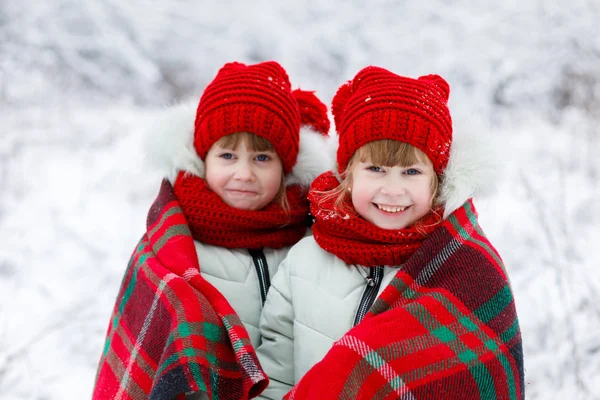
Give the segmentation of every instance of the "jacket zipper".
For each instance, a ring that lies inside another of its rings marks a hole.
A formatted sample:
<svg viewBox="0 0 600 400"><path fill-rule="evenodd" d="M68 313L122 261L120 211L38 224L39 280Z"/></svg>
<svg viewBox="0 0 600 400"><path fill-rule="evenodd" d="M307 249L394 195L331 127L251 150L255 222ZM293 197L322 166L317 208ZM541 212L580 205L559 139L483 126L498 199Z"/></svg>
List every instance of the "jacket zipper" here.
<svg viewBox="0 0 600 400"><path fill-rule="evenodd" d="M363 293L354 321L354 326L360 323L373 304L376 298L383 279L384 266L377 266L369 268L369 275L366 279L367 281L367 285Z"/></svg>
<svg viewBox="0 0 600 400"><path fill-rule="evenodd" d="M267 261L262 249L248 249L249 253L253 260L258 278L260 294L263 306L270 286L270 279Z"/></svg>

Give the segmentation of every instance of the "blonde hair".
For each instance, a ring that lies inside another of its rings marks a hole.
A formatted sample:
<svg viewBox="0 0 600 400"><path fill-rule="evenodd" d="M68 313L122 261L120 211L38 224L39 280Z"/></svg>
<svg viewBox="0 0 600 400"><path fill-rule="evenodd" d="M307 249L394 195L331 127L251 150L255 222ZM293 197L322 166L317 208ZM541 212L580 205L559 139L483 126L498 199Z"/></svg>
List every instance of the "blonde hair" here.
<svg viewBox="0 0 600 400"><path fill-rule="evenodd" d="M334 199L334 206L335 210L329 210L349 214L356 214L355 210L348 206L351 197L350 192L352 185L352 174L354 170L360 162L369 162L376 166L395 167L393 166L407 167L419 162L425 163L433 167L432 163L424 152L416 147L404 142L387 139L383 139L370 142L362 146L353 154L348 163L345 171L340 171L342 181L339 186L331 190L322 192L323 196L319 204ZM440 178L434 173L430 185L431 190L434 196L433 201L432 208L440 204L439 193Z"/></svg>
<svg viewBox="0 0 600 400"><path fill-rule="evenodd" d="M249 150L257 152L266 152L264 151L276 152L275 148L269 140L249 132L237 132L220 138L215 144L218 144L220 147L232 150L236 149L240 143L244 143ZM278 193L271 202L277 203L286 213L290 213L290 209L286 193L285 173L282 171L280 186Z"/></svg>

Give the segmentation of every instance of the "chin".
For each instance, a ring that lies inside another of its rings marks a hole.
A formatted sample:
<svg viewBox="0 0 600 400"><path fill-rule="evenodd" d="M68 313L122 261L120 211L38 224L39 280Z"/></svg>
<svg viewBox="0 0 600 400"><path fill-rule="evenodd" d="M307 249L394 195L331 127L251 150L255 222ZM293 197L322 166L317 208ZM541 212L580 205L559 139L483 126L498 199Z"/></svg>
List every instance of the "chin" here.
<svg viewBox="0 0 600 400"><path fill-rule="evenodd" d="M401 224L395 224L397 225L380 226L380 228L387 230L398 230L406 228L409 225Z"/></svg>
<svg viewBox="0 0 600 400"><path fill-rule="evenodd" d="M259 209L257 206L253 205L249 205L245 204L246 205L233 206L236 208L237 208L241 210L250 211L258 210Z"/></svg>
<svg viewBox="0 0 600 400"><path fill-rule="evenodd" d="M405 222L397 221L397 222L386 219L387 220L377 221L379 222L373 221L369 221L371 222L375 225L382 229L389 230L398 230L403 229L411 225L413 223L411 222Z"/></svg>

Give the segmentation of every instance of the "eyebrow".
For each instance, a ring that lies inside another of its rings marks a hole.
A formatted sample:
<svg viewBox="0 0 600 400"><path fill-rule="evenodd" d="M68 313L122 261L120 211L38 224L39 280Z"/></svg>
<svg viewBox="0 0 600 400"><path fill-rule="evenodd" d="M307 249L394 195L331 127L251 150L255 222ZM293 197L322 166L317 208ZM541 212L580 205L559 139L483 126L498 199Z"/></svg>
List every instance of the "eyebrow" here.
<svg viewBox="0 0 600 400"><path fill-rule="evenodd" d="M272 150L255 150L247 149L247 150L249 153L260 154L264 153L277 154L276 151ZM235 148L224 147L219 144L215 144L220 151L237 151L237 148L238 146Z"/></svg>

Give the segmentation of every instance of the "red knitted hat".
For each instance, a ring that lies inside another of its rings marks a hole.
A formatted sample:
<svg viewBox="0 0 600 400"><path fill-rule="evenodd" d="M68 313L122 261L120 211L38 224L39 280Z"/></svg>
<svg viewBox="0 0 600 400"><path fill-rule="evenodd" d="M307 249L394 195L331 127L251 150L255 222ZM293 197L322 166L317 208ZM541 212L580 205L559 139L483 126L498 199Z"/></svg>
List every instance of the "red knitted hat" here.
<svg viewBox="0 0 600 400"><path fill-rule="evenodd" d="M339 138L339 147L337 152L338 170L343 173L349 160L357 149L369 142L384 139L391 139L408 143L422 150L432 162L436 173L441 174L448 162L450 147L452 139L452 122L447 103L449 96L449 84L439 75L428 75L414 79L400 76L380 67L369 66L363 69L350 81L340 87L333 99L332 110Z"/></svg>
<svg viewBox="0 0 600 400"><path fill-rule="evenodd" d="M222 137L238 132L249 132L269 140L282 160L284 171L288 174L296 162L299 149L299 132L301 123L311 125L318 131L326 134L329 128L325 105L312 93L299 90L292 92L287 72L276 62L270 61L252 65L247 65L235 62L224 65L218 72L215 78L206 88L200 100L197 110L195 123L194 146L200 158L204 160L211 146ZM319 130L326 121L327 127L325 131ZM301 116L301 108L310 113Z"/></svg>

